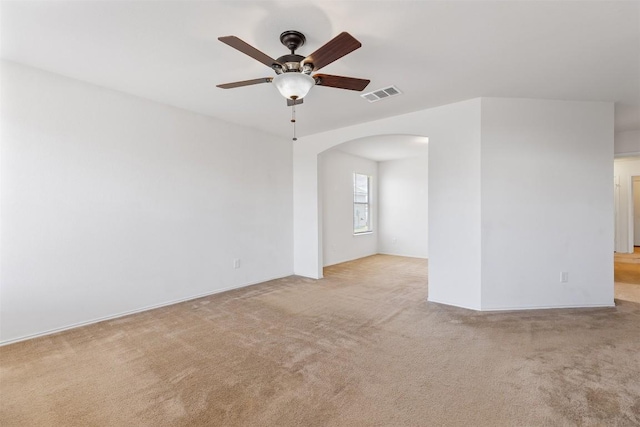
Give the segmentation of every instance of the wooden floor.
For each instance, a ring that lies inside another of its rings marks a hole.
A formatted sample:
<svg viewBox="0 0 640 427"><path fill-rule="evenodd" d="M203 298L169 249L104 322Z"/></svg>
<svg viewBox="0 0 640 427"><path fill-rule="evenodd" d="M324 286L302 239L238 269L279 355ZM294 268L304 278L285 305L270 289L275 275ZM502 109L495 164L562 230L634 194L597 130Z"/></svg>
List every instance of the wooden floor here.
<svg viewBox="0 0 640 427"><path fill-rule="evenodd" d="M616 253L614 258L615 299L622 300L640 303L640 247L635 247L633 253Z"/></svg>
<svg viewBox="0 0 640 427"><path fill-rule="evenodd" d="M640 246L634 246L634 253L615 253L615 262L632 263L636 264L640 264Z"/></svg>

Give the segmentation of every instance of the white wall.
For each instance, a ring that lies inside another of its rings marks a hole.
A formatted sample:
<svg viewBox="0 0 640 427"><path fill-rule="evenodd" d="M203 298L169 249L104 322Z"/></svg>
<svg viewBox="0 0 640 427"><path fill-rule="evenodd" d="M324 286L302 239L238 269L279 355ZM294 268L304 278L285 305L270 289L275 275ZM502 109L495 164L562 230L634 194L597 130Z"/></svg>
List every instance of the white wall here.
<svg viewBox="0 0 640 427"><path fill-rule="evenodd" d="M616 132L614 139L614 151L616 156L636 156L640 155L640 130L633 130L635 131Z"/></svg>
<svg viewBox="0 0 640 427"><path fill-rule="evenodd" d="M506 99L476 99L301 138L294 146L294 268L297 275L321 277L322 244L318 206L317 157L319 153L343 142L373 135L404 134L429 136L428 192L429 196L429 300L464 307L488 310L570 306L611 306L613 302L613 209L612 205L613 105L609 103ZM561 271L569 271L569 283L560 284Z"/></svg>
<svg viewBox="0 0 640 427"><path fill-rule="evenodd" d="M1 156L1 340L5 342L44 332L292 274L292 149L289 141L181 110L24 66L3 62L1 70L2 147ZM241 269L232 269L234 257L241 259Z"/></svg>
<svg viewBox="0 0 640 427"><path fill-rule="evenodd" d="M318 194L318 155L324 151L347 141L359 138L378 135L416 135L429 137L429 248L430 264L429 295L438 297L441 301L479 308L480 294L479 285L480 267L479 218L469 212L475 209L479 214L479 184L477 180L469 179L462 183L455 179L447 165L455 169L465 168L464 151L460 152L461 160L449 159L446 165L439 166L431 154L435 147L442 148L438 152L457 153L456 147L478 146L480 137L480 100L476 99L344 128L300 138L294 145L294 272L299 275L315 278L322 277L322 258L323 250L321 231L322 227ZM466 242L467 269L460 269L457 258L449 257L450 253L459 253L459 245ZM453 203L462 207L462 212L451 217L442 207L442 203ZM463 187L457 195L476 195L450 201L448 190L452 185ZM469 243L467 238L471 232L477 234L477 244ZM431 173L437 169L436 185L432 188L433 179ZM443 202L434 204L434 199Z"/></svg>
<svg viewBox="0 0 640 427"><path fill-rule="evenodd" d="M481 192L482 216L482 309L494 309L613 305L613 185L613 105L609 103L482 98ZM569 283L560 283L562 271L569 273Z"/></svg>
<svg viewBox="0 0 640 427"><path fill-rule="evenodd" d="M445 121L441 140L433 140L430 134L429 147L428 185L429 203L428 209L429 227L428 245L429 249L429 301L458 306L477 310L481 309L481 252L480 191L481 99L477 99L466 105L464 110L459 111L457 116Z"/></svg>
<svg viewBox="0 0 640 427"><path fill-rule="evenodd" d="M631 204L633 199L632 188L632 176L640 176L640 157L630 157L628 158L619 158L614 161L615 201L615 228L615 241L616 243L615 248L616 252L625 253L633 252L633 235L631 222L633 221L631 214Z"/></svg>
<svg viewBox="0 0 640 427"><path fill-rule="evenodd" d="M319 156L319 166L321 189L323 220L323 255L324 266L331 265L372 255L377 253L377 237L379 228L378 215L378 199L377 195L378 181L378 162L342 152L334 149L326 152ZM371 177L371 203L372 233L353 235L353 176L354 172L365 174Z"/></svg>
<svg viewBox="0 0 640 427"><path fill-rule="evenodd" d="M424 258L428 257L428 156L424 156L378 162L378 193L380 202L378 208L378 252L385 254Z"/></svg>

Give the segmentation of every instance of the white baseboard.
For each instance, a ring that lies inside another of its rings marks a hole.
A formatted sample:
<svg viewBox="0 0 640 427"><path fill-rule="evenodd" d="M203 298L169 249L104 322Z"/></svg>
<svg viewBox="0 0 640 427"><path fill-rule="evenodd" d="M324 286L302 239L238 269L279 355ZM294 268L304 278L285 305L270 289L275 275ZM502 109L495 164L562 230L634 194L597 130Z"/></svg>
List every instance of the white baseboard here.
<svg viewBox="0 0 640 427"><path fill-rule="evenodd" d="M379 252L375 252L377 253L373 253L343 260L329 264L323 265L323 268L347 262L353 261L371 256L376 255L387 255L404 257L411 258L424 259L428 259L428 257L423 257L419 256L409 255L395 253Z"/></svg>
<svg viewBox="0 0 640 427"><path fill-rule="evenodd" d="M638 152L634 152L620 153L614 154L614 158L616 159L623 158L640 156L640 151L636 151Z"/></svg>
<svg viewBox="0 0 640 427"><path fill-rule="evenodd" d="M469 310L477 311L481 311L479 308L475 307L468 306L455 303L448 302L440 300L433 299L429 297L427 299L429 302L446 305Z"/></svg>
<svg viewBox="0 0 640 427"><path fill-rule="evenodd" d="M328 264L323 265L323 268L352 261L353 261L371 256L376 255L379 253L372 253L368 254L362 255L347 259L342 260Z"/></svg>
<svg viewBox="0 0 640 427"><path fill-rule="evenodd" d="M227 287L204 293L148 306L111 315L101 317L56 328L3 341L0 340L0 346L3 346L44 336L53 334L72 329L122 317L155 309L181 303L192 300L201 298L236 289L257 285L265 282L291 276L288 275L270 278L258 281Z"/></svg>
<svg viewBox="0 0 640 427"><path fill-rule="evenodd" d="M426 256L410 255L401 253L385 252L378 252L378 254L385 255L397 256L411 258L424 259L428 259L428 256Z"/></svg>
<svg viewBox="0 0 640 427"><path fill-rule="evenodd" d="M449 302L428 298L428 301L431 302L465 309L484 312L516 311L535 310L565 309L594 308L610 308L615 307L615 303L607 304L597 304L575 305L558 305L536 306L525 306L503 307L482 307L480 308L467 306Z"/></svg>
<svg viewBox="0 0 640 427"><path fill-rule="evenodd" d="M499 311L513 311L536 310L565 309L593 308L610 308L615 307L615 303L612 302L611 304L597 304L575 305L560 305L538 306L529 306L507 307L500 307L496 308L486 307L488 308L483 307L480 311L492 312Z"/></svg>

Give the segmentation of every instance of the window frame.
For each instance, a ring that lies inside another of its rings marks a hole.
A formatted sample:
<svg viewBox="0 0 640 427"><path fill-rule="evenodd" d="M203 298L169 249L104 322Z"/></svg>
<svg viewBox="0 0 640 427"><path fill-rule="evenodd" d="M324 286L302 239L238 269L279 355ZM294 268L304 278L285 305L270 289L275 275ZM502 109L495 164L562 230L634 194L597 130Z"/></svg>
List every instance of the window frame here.
<svg viewBox="0 0 640 427"><path fill-rule="evenodd" d="M371 195L372 183L372 177L367 174L357 172L353 172L353 176L352 211L352 231L354 236L358 235L369 234L373 232L372 211ZM366 205L365 209L367 214L367 222L366 220L367 227L365 230L357 231L356 226L356 205ZM367 183L366 202L358 202L356 199L358 194L363 194L357 192L357 176L366 177Z"/></svg>

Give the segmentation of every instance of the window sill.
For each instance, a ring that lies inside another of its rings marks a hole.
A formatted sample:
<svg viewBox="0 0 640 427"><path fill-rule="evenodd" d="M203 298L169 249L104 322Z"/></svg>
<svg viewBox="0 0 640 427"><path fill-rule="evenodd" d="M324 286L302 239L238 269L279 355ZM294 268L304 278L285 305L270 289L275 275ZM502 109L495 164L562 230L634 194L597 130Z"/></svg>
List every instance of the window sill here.
<svg viewBox="0 0 640 427"><path fill-rule="evenodd" d="M373 234L373 231L366 231L368 232L354 233L353 234L354 238L356 236L369 235Z"/></svg>

